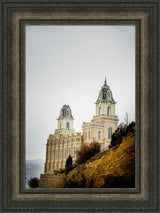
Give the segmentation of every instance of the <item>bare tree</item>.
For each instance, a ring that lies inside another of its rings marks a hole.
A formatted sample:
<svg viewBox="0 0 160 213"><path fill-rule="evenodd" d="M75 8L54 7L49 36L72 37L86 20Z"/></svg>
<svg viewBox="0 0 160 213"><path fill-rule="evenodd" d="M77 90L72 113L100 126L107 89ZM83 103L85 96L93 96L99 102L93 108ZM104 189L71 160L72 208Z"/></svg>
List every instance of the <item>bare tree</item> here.
<svg viewBox="0 0 160 213"><path fill-rule="evenodd" d="M128 112L126 112L124 117L124 121L127 126L129 125L129 119Z"/></svg>

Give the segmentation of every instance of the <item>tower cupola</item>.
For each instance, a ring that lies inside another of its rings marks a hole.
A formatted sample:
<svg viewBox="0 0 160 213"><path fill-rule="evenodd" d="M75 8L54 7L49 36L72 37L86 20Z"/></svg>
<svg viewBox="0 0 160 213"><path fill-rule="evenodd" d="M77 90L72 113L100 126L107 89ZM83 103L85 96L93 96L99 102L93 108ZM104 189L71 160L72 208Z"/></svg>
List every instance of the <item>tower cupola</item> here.
<svg viewBox="0 0 160 213"><path fill-rule="evenodd" d="M102 86L100 91L99 92L98 98L95 104L96 104L96 116L114 116L115 114L115 106L116 102L114 100L112 92L110 88L107 84L106 77L105 78L104 85Z"/></svg>
<svg viewBox="0 0 160 213"><path fill-rule="evenodd" d="M102 85L100 92L99 90L99 94L98 97L97 102L100 101L110 101L115 102L113 98L112 91L111 91L109 86L108 86L106 81L106 77L105 76L105 81L103 87Z"/></svg>
<svg viewBox="0 0 160 213"><path fill-rule="evenodd" d="M73 134L74 132L73 126L73 122L74 118L73 119L71 108L70 109L69 105L63 105L63 106L60 110L60 114L57 120L58 120L58 124L57 129L55 132L55 133L60 134Z"/></svg>
<svg viewBox="0 0 160 213"><path fill-rule="evenodd" d="M70 105L63 105L62 109L61 107L59 118L73 118L71 110L69 106Z"/></svg>

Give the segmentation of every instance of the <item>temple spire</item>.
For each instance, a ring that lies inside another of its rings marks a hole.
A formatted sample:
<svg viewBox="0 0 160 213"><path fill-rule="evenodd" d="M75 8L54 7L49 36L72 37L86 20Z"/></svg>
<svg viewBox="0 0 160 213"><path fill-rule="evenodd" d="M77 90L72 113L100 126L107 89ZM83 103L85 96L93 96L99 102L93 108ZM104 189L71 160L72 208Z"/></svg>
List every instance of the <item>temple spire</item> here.
<svg viewBox="0 0 160 213"><path fill-rule="evenodd" d="M105 86L107 82L106 81L106 75L105 78Z"/></svg>

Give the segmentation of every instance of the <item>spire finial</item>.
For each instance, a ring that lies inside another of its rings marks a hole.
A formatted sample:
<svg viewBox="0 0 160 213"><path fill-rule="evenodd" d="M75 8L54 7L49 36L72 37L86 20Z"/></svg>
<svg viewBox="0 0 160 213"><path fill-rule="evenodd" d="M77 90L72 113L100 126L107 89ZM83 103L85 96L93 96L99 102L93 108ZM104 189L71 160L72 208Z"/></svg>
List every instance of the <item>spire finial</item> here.
<svg viewBox="0 0 160 213"><path fill-rule="evenodd" d="M105 86L106 84L106 75L105 77Z"/></svg>

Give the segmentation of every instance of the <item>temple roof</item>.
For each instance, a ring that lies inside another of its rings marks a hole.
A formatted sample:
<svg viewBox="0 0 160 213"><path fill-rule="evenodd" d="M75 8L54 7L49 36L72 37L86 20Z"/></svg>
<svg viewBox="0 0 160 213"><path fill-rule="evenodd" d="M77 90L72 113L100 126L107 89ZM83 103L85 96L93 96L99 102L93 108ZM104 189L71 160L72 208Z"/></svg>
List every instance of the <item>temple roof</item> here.
<svg viewBox="0 0 160 213"><path fill-rule="evenodd" d="M110 101L115 102L113 98L112 91L111 91L109 86L107 85L106 76L105 79L103 87L102 85L100 92L99 90L99 94L98 97L97 102L100 101Z"/></svg>
<svg viewBox="0 0 160 213"><path fill-rule="evenodd" d="M62 109L61 107L59 118L73 118L71 108L70 109L69 105L63 105Z"/></svg>

